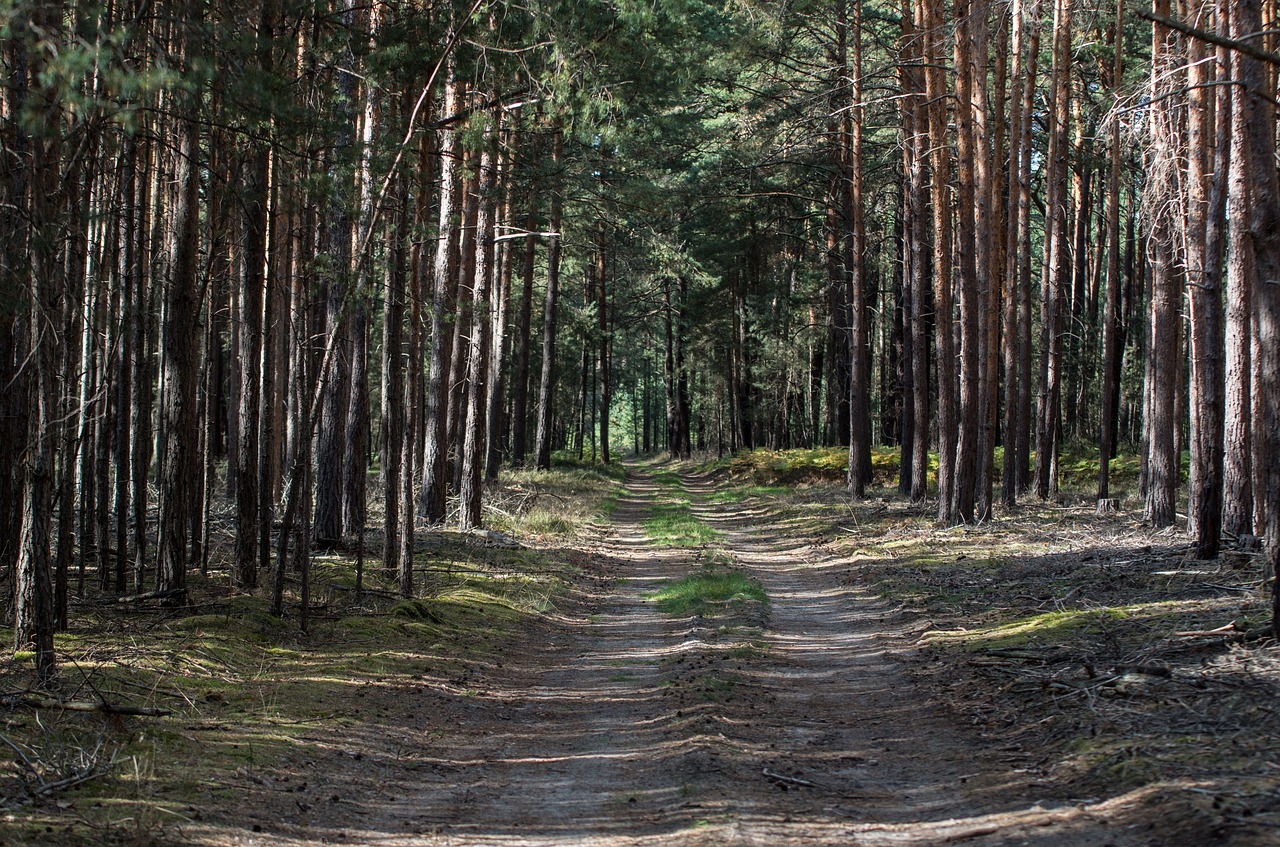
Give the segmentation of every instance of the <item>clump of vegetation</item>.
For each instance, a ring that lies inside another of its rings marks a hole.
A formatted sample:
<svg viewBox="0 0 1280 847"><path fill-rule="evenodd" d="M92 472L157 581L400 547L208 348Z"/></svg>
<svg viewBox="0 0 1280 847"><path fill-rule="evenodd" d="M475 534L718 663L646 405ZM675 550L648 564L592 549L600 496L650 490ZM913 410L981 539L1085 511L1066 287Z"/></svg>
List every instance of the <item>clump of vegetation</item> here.
<svg viewBox="0 0 1280 847"><path fill-rule="evenodd" d="M767 603L767 597L761 583L738 570L716 570L694 573L653 593L650 598L664 613L676 616L706 613L714 608L735 603Z"/></svg>
<svg viewBox="0 0 1280 847"><path fill-rule="evenodd" d="M488 501L488 523L491 528L509 535L540 540L570 540L590 534L602 519L607 520L616 509L626 471L618 464L604 465L557 459L551 471L515 470L508 472L500 489L492 493Z"/></svg>
<svg viewBox="0 0 1280 847"><path fill-rule="evenodd" d="M658 502L653 504L650 517L644 521L643 526L649 538L654 542L663 546L682 547L699 546L711 543L720 537L720 533L697 518L693 513L688 500L672 500L665 502Z"/></svg>

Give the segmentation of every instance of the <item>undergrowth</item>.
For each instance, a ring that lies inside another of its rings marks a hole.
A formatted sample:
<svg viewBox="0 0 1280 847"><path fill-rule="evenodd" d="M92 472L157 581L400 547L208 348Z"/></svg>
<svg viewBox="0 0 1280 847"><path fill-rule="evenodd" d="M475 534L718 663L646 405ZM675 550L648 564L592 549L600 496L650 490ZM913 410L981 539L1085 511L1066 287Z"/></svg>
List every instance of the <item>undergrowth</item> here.
<svg viewBox="0 0 1280 847"><path fill-rule="evenodd" d="M0 688L9 697L0 708L0 731L10 763L0 771L0 844L166 843L178 827L198 825L211 796L222 809L244 809L243 827L256 814L247 798L267 785L309 804L308 773L359 747L358 737L419 726L422 705L435 715L470 694L465 683L472 667L501 664L506 646L562 600L580 570L573 556L544 543L586 533L621 483L618 468L559 466L550 473L518 473L493 496L489 524L516 542L492 546L486 537L447 532L419 533L415 561L415 597L401 599L394 576L379 568L380 539L372 530L366 538L361 591L356 591L356 560L351 550L313 558L309 630L301 633L296 578L289 574L285 617L270 616L264 594L228 594L231 532L215 525L211 576L191 575L192 607L176 610L149 603L115 603L91 593L72 607L73 629L55 641L62 669L55 694L59 699L159 709L170 715L139 717L35 708L23 698L31 682L32 658L22 653L0 665ZM73 765L84 779L58 787Z"/></svg>

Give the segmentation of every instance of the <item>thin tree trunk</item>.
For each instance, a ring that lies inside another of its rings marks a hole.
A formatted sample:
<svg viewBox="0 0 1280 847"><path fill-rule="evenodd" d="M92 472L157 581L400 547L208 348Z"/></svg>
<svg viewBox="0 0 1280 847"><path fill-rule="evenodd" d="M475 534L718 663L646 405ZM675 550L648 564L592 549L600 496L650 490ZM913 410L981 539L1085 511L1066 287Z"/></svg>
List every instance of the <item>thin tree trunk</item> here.
<svg viewBox="0 0 1280 847"><path fill-rule="evenodd" d="M1187 139L1188 151L1186 237L1186 258L1190 311L1190 401L1192 426L1190 503L1189 508L1198 559L1216 559L1220 546L1223 490L1224 358L1222 287L1223 238L1222 205L1226 161L1215 153L1227 139L1216 131L1218 93L1211 86L1216 74L1212 63L1217 51L1211 53L1198 38L1190 42ZM1202 27L1213 7L1205 2L1196 23Z"/></svg>
<svg viewBox="0 0 1280 847"><path fill-rule="evenodd" d="M521 278L521 303L517 329L516 358L514 373L511 431L511 462L514 467L523 467L527 453L528 404L530 373L530 352L532 321L532 305L536 264L537 218L540 195L538 183L536 179L529 193L525 227L528 234L524 240L524 245ZM536 145L528 157L530 162L536 162L539 151Z"/></svg>
<svg viewBox="0 0 1280 847"><path fill-rule="evenodd" d="M956 427L955 355L953 330L952 263L952 220L949 185L951 168L948 137L947 102L942 43L943 20L941 0L921 0L926 63L925 73L932 172L931 203L933 214L933 271L938 399L938 453L939 521L948 525L955 523L954 502Z"/></svg>
<svg viewBox="0 0 1280 847"><path fill-rule="evenodd" d="M1106 289L1103 322L1103 388L1101 400L1100 455L1097 497L1099 511L1110 510L1110 462L1115 453L1117 432L1116 421L1118 410L1123 349L1120 331L1121 283L1120 202L1122 157L1120 120L1118 108L1120 101L1119 89L1123 72L1124 40L1124 0L1116 0L1116 20L1113 32L1114 56L1109 83L1115 104L1109 130L1109 155L1110 161L1106 199L1107 254Z"/></svg>
<svg viewBox="0 0 1280 847"><path fill-rule="evenodd" d="M536 465L538 469L549 470L551 466L552 418L556 370L557 312L562 238L560 232L562 226L563 200L562 180L557 175L551 192L550 227L551 234L548 252L548 265L544 312L542 364L539 393L537 424L535 433ZM563 157L563 136L558 127L554 134L552 158L552 173L557 173Z"/></svg>
<svg viewBox="0 0 1280 847"><path fill-rule="evenodd" d="M1255 534L1253 477L1254 473L1252 355L1253 289L1256 271L1255 247L1251 235L1250 215L1254 186L1249 169L1254 116L1250 99L1238 92L1231 99L1228 208L1228 259L1226 273L1226 362L1225 387L1223 532L1236 538ZM1240 9L1232 8L1226 29L1233 38L1241 34ZM1232 79L1241 85L1240 73L1250 73L1233 53L1230 60Z"/></svg>
<svg viewBox="0 0 1280 847"><path fill-rule="evenodd" d="M491 281L494 245L494 209L495 167L493 151L487 147L481 154L477 221L475 239L475 269L472 288L472 325L468 351L466 416L461 465L459 528L464 531L480 527L482 523L483 464L487 418L487 375L490 351Z"/></svg>
<svg viewBox="0 0 1280 847"><path fill-rule="evenodd" d="M446 127L440 133L440 156L438 228L432 270L431 334L426 398L422 489L418 507L422 519L429 524L443 524L446 514L448 446L447 411L449 404L453 325L449 319L451 290L456 272L455 245L458 236L455 197L459 175L459 152L457 134L452 128ZM455 62L451 59L448 65L441 108L444 115L452 114L458 106Z"/></svg>
<svg viewBox="0 0 1280 847"><path fill-rule="evenodd" d="M1180 466L1177 448L1177 380L1181 322L1179 312L1181 293L1175 263L1173 213L1168 202L1175 197L1175 177L1171 170L1176 167L1177 139L1175 111L1169 101L1173 94L1172 65L1178 61L1177 37L1169 28L1157 23L1153 28L1153 96L1147 201L1153 210L1148 245L1152 274L1149 324L1151 359L1149 374L1150 415L1148 419L1148 483L1146 493L1146 517L1156 529L1171 525L1176 517L1176 496ZM1168 16L1168 0L1157 0L1155 12Z"/></svg>

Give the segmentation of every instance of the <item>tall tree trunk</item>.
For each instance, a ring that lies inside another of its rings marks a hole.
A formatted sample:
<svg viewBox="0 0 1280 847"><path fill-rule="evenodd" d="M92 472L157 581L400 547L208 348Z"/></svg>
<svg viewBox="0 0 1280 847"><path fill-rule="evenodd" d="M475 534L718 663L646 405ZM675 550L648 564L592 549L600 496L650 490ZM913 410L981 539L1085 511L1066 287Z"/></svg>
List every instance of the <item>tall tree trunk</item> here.
<svg viewBox="0 0 1280 847"><path fill-rule="evenodd" d="M400 568L401 522L401 474L406 473L412 478L414 467L402 465L406 410L405 395L414 391L411 384L406 392L404 363L405 284L407 273L407 243L410 227L406 180L403 174L395 176L395 219L392 230L389 261L384 275L381 410L380 442L382 495L384 510L383 568L388 573L398 573Z"/></svg>
<svg viewBox="0 0 1280 847"><path fill-rule="evenodd" d="M185 596L191 479L195 479L199 337L197 320L200 312L198 272L199 254L199 129L194 115L199 101L190 97L175 125L176 153L170 239L162 310L160 428L160 461L161 477L158 528L159 536L156 590L179 592L172 602L185 603Z"/></svg>
<svg viewBox="0 0 1280 847"><path fill-rule="evenodd" d="M942 4L940 0L919 0L922 10L921 18L925 49L925 74L932 176L930 201L933 213L933 271L938 399L938 451L939 521L948 525L955 523L953 494L955 479L956 416L955 361L953 328L952 263L952 221L949 182L951 168L948 137L947 94L942 36L943 26Z"/></svg>
<svg viewBox="0 0 1280 847"><path fill-rule="evenodd" d="M610 358L610 333L608 303L608 288L606 246L605 234L602 226L598 235L594 274L597 288L596 295L598 342L598 365L600 388L599 431L602 461L607 465L610 461L610 426L612 395L611 365Z"/></svg>
<svg viewBox="0 0 1280 847"><path fill-rule="evenodd" d="M1225 388L1223 532L1234 537L1253 535L1261 529L1254 526L1254 456L1252 362L1253 287L1256 276L1255 248L1252 237L1250 215L1255 187L1250 175L1251 136L1256 118L1252 108L1254 102L1241 91L1231 96L1228 204L1228 244L1226 278ZM1254 31L1241 29L1240 9L1228 0L1229 21L1219 21L1232 38ZM1240 74L1257 73L1252 68L1243 67L1234 52L1230 59L1230 76L1237 85L1245 84Z"/></svg>
<svg viewBox="0 0 1280 847"><path fill-rule="evenodd" d="M352 230L351 208L352 174L344 160L354 143L353 130L357 123L355 108L357 90L352 46L348 40L340 50L341 67L336 73L335 121L338 127L329 161L329 174L332 184L323 231L323 250L327 255L328 273L324 285L326 300L326 335L336 335L339 340L338 354L329 359L330 373L320 375L325 391L319 414L316 454L316 478L313 538L319 548L332 549L339 544L343 531L344 475L349 455L347 426L353 380L352 368L353 332L360 328L360 317L353 322L346 306L348 289L356 282L349 277L352 264ZM354 0L343 0L341 18L349 33L353 33L356 14Z"/></svg>
<svg viewBox="0 0 1280 847"><path fill-rule="evenodd" d="M251 589L256 585L258 561L259 483L256 465L259 452L259 420L261 412L263 309L266 280L268 210L269 150L265 144L255 143L248 156L242 175L242 193L240 205L243 215L244 243L238 359L241 376L237 429L239 437L237 454L241 461L235 488L236 523L235 580L242 588Z"/></svg>
<svg viewBox="0 0 1280 847"><path fill-rule="evenodd" d="M529 192L525 227L527 234L524 240L521 271L521 298L519 319L517 327L516 358L514 369L511 433L512 467L524 467L527 449L529 384L530 378L530 353L532 322L532 305L536 265L536 235L540 194L538 182L536 178ZM527 160L536 164L540 152L539 145L535 144Z"/></svg>
<svg viewBox="0 0 1280 847"><path fill-rule="evenodd" d="M1069 147L1068 140L1070 108L1071 8L1069 0L1055 2L1052 101L1049 113L1049 142L1046 208L1046 257L1041 314L1041 382L1037 413L1036 438L1036 494L1044 500L1057 488L1056 460L1059 447L1063 347L1064 297L1071 266L1068 247L1067 204L1069 200L1067 188Z"/></svg>
<svg viewBox="0 0 1280 847"><path fill-rule="evenodd" d="M440 132L439 153L440 163L438 228L432 268L431 334L426 399L422 489L418 508L423 520L429 524L442 524L446 515L448 447L447 410L449 404L453 322L449 320L451 292L456 271L455 246L458 236L456 215L459 174L459 148L456 131L446 126ZM441 109L444 115L452 115L458 105L455 62L449 59Z"/></svg>
<svg viewBox="0 0 1280 847"><path fill-rule="evenodd" d="M1018 229L1009 233L1014 240L1013 251L1017 258L1016 278L1010 282L1017 287L1017 354L1018 364L1017 409L1012 437L1015 452L1014 471L1017 493L1025 493L1031 489L1032 481L1031 457L1033 424L1032 399L1033 380L1032 309L1031 199L1032 193L1032 134L1041 28L1040 0L1026 0L1024 27L1029 27L1025 57L1026 67L1021 80L1022 113L1017 203L1018 209Z"/></svg>
<svg viewBox="0 0 1280 847"><path fill-rule="evenodd" d="M556 371L557 316L561 251L562 247L563 184L557 176L551 192L550 227L551 232L548 253L547 283L544 306L544 314L542 364L539 393L537 423L535 433L536 467L548 471L551 465L552 420ZM558 127L554 133L552 157L552 172L557 173L563 157L563 133Z"/></svg>
<svg viewBox="0 0 1280 847"><path fill-rule="evenodd" d="M504 420L506 392L506 367L511 345L509 331L514 252L512 239L504 238L495 250L495 289L493 297L495 307L492 319L492 337L489 365L487 406L488 426L484 477L487 482L497 481L500 472L506 427ZM511 227L514 198L515 171L519 157L519 125L508 132L501 133L499 137L507 136L509 140L498 161L497 172L497 192L503 198L499 206L500 216L495 222L495 231L508 231Z"/></svg>
<svg viewBox="0 0 1280 847"><path fill-rule="evenodd" d="M1262 501L1268 572L1276 575L1280 557L1280 438L1280 371L1275 354L1280 348L1280 183L1275 166L1275 114L1272 96L1275 87L1265 87L1265 73L1261 61L1237 51L1232 58L1235 88L1233 129L1246 140L1233 146L1232 169L1232 187L1241 184L1250 186L1247 237L1251 244L1257 284L1254 290L1258 350L1265 351L1266 361L1258 363L1258 382L1252 387L1256 413L1260 412L1262 428L1254 433L1259 443L1262 487L1254 493ZM1264 29L1257 0L1237 0L1232 7L1231 37L1248 41ZM1273 630L1280 635L1280 588L1274 587Z"/></svg>
<svg viewBox="0 0 1280 847"><path fill-rule="evenodd" d="M125 564L128 557L131 471L130 463L132 384L134 355L132 325L135 319L133 315L134 293L140 271L137 238L137 204L136 181L138 146L135 138L129 135L124 142L120 182L121 206L118 224L120 245L118 277L121 285L121 325L119 329L120 346L117 361L116 396L116 415L114 439L116 473L114 506L116 522L115 529L116 556L113 580L109 584L105 573L100 587L104 590L111 588L120 593L125 591Z"/></svg>
<svg viewBox="0 0 1280 847"><path fill-rule="evenodd" d="M1112 37L1114 41L1114 56L1109 83L1116 107L1110 120L1109 139L1109 168L1106 201L1107 254L1106 289L1103 322L1103 390L1101 399L1100 456L1097 498L1099 511L1110 510L1110 463L1115 453L1117 433L1116 419L1119 406L1120 381L1123 350L1120 332L1121 284L1120 202L1122 154L1119 112L1120 95L1119 91L1123 73L1124 39L1124 0L1116 0L1116 18Z"/></svg>
<svg viewBox="0 0 1280 847"><path fill-rule="evenodd" d="M54 455L57 408L56 375L59 341L49 322L66 292L61 289L57 267L58 186L61 175L61 143L57 136L60 110L56 92L43 79L48 57L42 44L28 54L24 21L18 20L15 29L21 34L15 46L13 106L31 109L46 130L29 135L19 127L15 150L28 156L12 165L30 180L25 228L28 264L25 282L29 299L26 321L28 358L25 379L28 424L21 480L21 518L14 582L14 650L34 649L37 675L40 684L51 683L56 673L51 575ZM47 38L50 50L58 43L62 23L53 7L37 7L31 12L30 28Z"/></svg>
<svg viewBox="0 0 1280 847"><path fill-rule="evenodd" d="M862 66L862 0L853 0L850 81L850 104L843 112L842 133L848 136L849 154L849 187L846 199L850 224L850 268L851 343L850 422L847 486L854 497L862 498L871 480L871 423L870 382L871 374L867 298L866 238L864 208L864 124Z"/></svg>
<svg viewBox="0 0 1280 847"><path fill-rule="evenodd" d="M1176 113L1169 99L1174 97L1174 65L1180 61L1177 36L1168 26L1153 24L1152 69L1151 149L1148 158L1147 203L1152 212L1148 245L1152 274L1149 324L1151 356L1147 390L1150 397L1150 414L1147 420L1148 440L1148 482L1146 492L1146 516L1154 528L1170 526L1176 518L1176 498L1180 465L1177 447L1177 380L1180 346L1180 289L1175 256L1173 211L1170 202L1176 195L1176 167L1178 148ZM1156 0L1155 13L1167 16L1170 10L1168 0Z"/></svg>
<svg viewBox="0 0 1280 847"><path fill-rule="evenodd" d="M490 349L491 280L494 245L494 212L495 168L493 151L487 146L481 154L477 222L475 238L475 268L472 289L472 325L468 351L466 416L461 463L462 474L459 495L459 528L465 531L482 526L483 467L487 416L487 377Z"/></svg>
<svg viewBox="0 0 1280 847"><path fill-rule="evenodd" d="M1218 155L1229 139L1217 132L1217 100L1220 96L1212 86L1216 77L1216 51L1211 52L1198 38L1190 42L1190 63L1188 71L1189 107L1187 129L1188 160L1185 246L1190 308L1190 402L1192 421L1190 511L1198 559L1216 559L1220 545L1223 491L1224 355L1222 287L1223 237L1222 206L1226 160ZM1204 29L1213 6L1203 3L1196 23Z"/></svg>

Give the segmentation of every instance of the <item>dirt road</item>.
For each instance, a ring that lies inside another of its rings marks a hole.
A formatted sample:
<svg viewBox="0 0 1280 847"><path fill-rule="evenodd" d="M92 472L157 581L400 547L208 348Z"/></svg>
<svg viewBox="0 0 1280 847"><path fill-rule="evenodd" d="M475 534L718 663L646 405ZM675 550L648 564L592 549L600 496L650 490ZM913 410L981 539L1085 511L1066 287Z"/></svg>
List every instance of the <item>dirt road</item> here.
<svg viewBox="0 0 1280 847"><path fill-rule="evenodd" d="M655 499L671 495L650 472L634 469L611 528L595 553L597 570L608 575L555 625L511 651L502 664L464 681L469 691L455 710L425 717L439 725L430 732L407 730L393 754L386 740L362 739L360 762L352 762L342 797L235 843L354 843L374 845L879 845L947 844L1128 845L1184 842L1150 820L1139 798L1067 798L1029 768L1030 756L973 734L912 680L900 631L911 626L883 603L847 587L849 563L810 545L772 535L764 517L715 500L707 479L682 478L696 516L720 532L713 555L761 581L769 598L768 610L746 608L700 619L664 616L647 597L658 584L685 576L712 550L653 546L641 526Z"/></svg>

